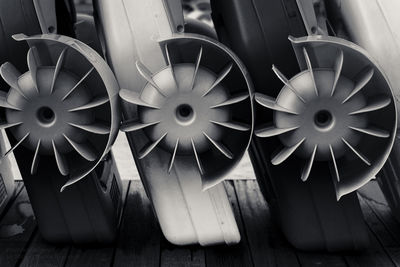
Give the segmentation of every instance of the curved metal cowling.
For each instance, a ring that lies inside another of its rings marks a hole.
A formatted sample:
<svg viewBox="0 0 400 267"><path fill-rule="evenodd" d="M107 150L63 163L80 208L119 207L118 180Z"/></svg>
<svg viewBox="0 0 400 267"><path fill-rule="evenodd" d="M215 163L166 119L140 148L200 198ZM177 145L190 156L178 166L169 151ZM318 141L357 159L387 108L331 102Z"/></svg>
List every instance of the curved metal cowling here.
<svg viewBox="0 0 400 267"><path fill-rule="evenodd" d="M303 163L303 169L298 171L299 180L307 181L313 168L320 168L325 165L315 166L317 161L329 163L329 168L336 191L337 199L360 188L377 174L385 163L393 146L397 125L396 105L390 84L377 64L364 49L348 41L339 38L318 36L310 36L301 38L289 38L293 45L298 60L303 71L289 80L273 65L273 70L284 85L276 99L260 94L256 94L255 99L261 105L273 111L273 123L259 128L254 132L257 137L270 137L277 136L284 146L273 155L271 161L272 165L289 164L295 164L291 158L295 157Z"/></svg>
<svg viewBox="0 0 400 267"><path fill-rule="evenodd" d="M102 57L86 44L69 37L52 34L45 34L28 37L22 34L12 36L16 41L27 41L30 47L27 57L29 71L22 75L12 64L7 62L1 66L0 71L2 77L10 86L9 93L1 95L1 108L5 109L2 128L8 128L16 141L4 156L9 154L20 145L24 146L32 151L31 173L35 173L45 162L39 163L39 158L47 159L49 155L54 157L58 168L61 174L70 178L62 188L61 191L88 175L100 162L109 151L118 133L120 122L120 107L118 93L119 87L114 75Z"/></svg>
<svg viewBox="0 0 400 267"><path fill-rule="evenodd" d="M139 151L139 160L145 157L157 147L170 153L169 163L165 172L170 173L176 163L181 162L189 168L196 170L201 174L203 191L221 182L224 178L238 163L249 146L253 130L254 120L252 99L253 95L252 86L247 71L239 59L225 46L207 37L193 34L177 34L167 39L158 41L167 60L167 66L153 74L140 61L136 61L136 67L141 76L147 81L141 92L137 93L126 89L121 89L120 93L121 99L138 106L138 118L123 122L121 130L126 132L143 131L150 141ZM193 157L194 161L187 161Z"/></svg>

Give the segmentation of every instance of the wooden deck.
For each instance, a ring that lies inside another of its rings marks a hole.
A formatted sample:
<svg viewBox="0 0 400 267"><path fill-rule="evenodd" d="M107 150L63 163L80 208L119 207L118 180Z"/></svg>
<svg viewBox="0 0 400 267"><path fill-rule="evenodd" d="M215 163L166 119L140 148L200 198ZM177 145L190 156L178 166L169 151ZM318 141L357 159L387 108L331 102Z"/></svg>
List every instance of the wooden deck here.
<svg viewBox="0 0 400 267"><path fill-rule="evenodd" d="M375 181L369 184L359 194L362 207L370 232L372 242L370 250L360 254L315 254L296 251L286 242L279 230L272 220L267 206L255 180L227 181L226 186L242 236L242 242L234 247L220 246L204 248L199 246L179 247L169 244L163 237L148 200L140 181L124 181L126 201L118 239L113 246L97 249L83 249L70 246L56 246L45 243L40 237L24 186L19 182L16 197L0 218L0 266L163 266L321 266L400 266L400 224L394 218Z"/></svg>

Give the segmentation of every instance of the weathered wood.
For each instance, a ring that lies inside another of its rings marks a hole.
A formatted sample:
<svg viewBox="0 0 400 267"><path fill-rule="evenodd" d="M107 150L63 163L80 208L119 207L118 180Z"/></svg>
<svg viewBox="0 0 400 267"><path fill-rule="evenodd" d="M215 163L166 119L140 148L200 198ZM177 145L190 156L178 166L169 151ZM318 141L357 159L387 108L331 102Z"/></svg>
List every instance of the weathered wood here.
<svg viewBox="0 0 400 267"><path fill-rule="evenodd" d="M199 246L195 246L177 247L169 243L164 239L162 243L165 244L162 246L160 266L165 267L181 266L192 267L202 267L206 266L205 263L205 256L204 249Z"/></svg>
<svg viewBox="0 0 400 267"><path fill-rule="evenodd" d="M160 245L161 231L155 217L149 200L145 193L143 186L140 181L131 181L130 187L126 201L126 205L120 230L120 234L115 253L115 257L113 263L114 266L159 266L160 262Z"/></svg>

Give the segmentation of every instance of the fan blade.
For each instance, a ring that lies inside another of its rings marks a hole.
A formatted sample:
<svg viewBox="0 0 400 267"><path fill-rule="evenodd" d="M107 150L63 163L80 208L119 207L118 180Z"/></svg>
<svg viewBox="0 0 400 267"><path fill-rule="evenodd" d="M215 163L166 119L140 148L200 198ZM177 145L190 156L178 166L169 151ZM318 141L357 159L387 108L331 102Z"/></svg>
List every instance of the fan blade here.
<svg viewBox="0 0 400 267"><path fill-rule="evenodd" d="M37 85L37 67L41 65L40 60L37 49L35 46L34 46L29 49L27 56L28 69L29 69L33 82L38 93L39 93L39 89Z"/></svg>
<svg viewBox="0 0 400 267"><path fill-rule="evenodd" d="M37 143L37 145L35 150L34 155L31 166L31 175L35 174L36 173L40 157L39 154L40 146L41 142L40 138Z"/></svg>
<svg viewBox="0 0 400 267"><path fill-rule="evenodd" d="M364 107L360 109L353 112L349 113L349 115L354 115L369 112L375 111L386 107L387 106L391 103L391 99L385 96L377 99L374 99L371 103Z"/></svg>
<svg viewBox="0 0 400 267"><path fill-rule="evenodd" d="M150 143L143 148L139 153L139 159L142 159L148 155L163 139L167 134L168 133L164 133L162 136L152 143Z"/></svg>
<svg viewBox="0 0 400 267"><path fill-rule="evenodd" d="M93 66L78 82L74 85L62 99L63 102L76 88L77 88L81 85L88 76L92 73L95 68Z"/></svg>
<svg viewBox="0 0 400 267"><path fill-rule="evenodd" d="M140 99L140 94L136 93L136 92L125 89L121 89L119 93L120 97L124 100L128 102L136 105L155 109L159 109L160 107L157 106L152 104L149 104L145 102Z"/></svg>
<svg viewBox="0 0 400 267"><path fill-rule="evenodd" d="M200 48L195 64L195 68L192 79L191 86L190 85L191 90L193 90L195 83L196 77L197 79L197 74L202 57L202 53L203 49L201 45Z"/></svg>
<svg viewBox="0 0 400 267"><path fill-rule="evenodd" d="M237 122L224 122L210 121L210 122L221 126L224 127L235 130L240 131L246 131L250 130L250 126L246 124Z"/></svg>
<svg viewBox="0 0 400 267"><path fill-rule="evenodd" d="M363 162L369 166L371 165L370 161L360 152L357 150L349 143L343 138L342 137L342 141L346 144L348 148L353 151L355 155L359 157Z"/></svg>
<svg viewBox="0 0 400 267"><path fill-rule="evenodd" d="M26 99L28 99L27 97L22 91L19 87L18 82L18 80L21 75L21 73L9 62L7 62L0 66L0 74L4 80L10 87L14 89Z"/></svg>
<svg viewBox="0 0 400 267"><path fill-rule="evenodd" d="M65 139L67 140L70 145L74 148L74 150L84 158L89 161L93 161L96 160L97 157L95 149L88 143L88 144L83 143L79 143L74 141L69 138L64 134Z"/></svg>
<svg viewBox="0 0 400 267"><path fill-rule="evenodd" d="M50 89L50 95L53 92L56 81L60 71L64 62L66 52L68 48L67 47L63 49L62 52L61 52L56 64L53 77L52 82Z"/></svg>
<svg viewBox="0 0 400 267"><path fill-rule="evenodd" d="M20 111L21 109L12 105L7 102L7 96L8 94L6 92L2 91L0 91L0 107L11 109L15 110Z"/></svg>
<svg viewBox="0 0 400 267"><path fill-rule="evenodd" d="M110 132L110 127L106 125L99 123L90 124L86 124L82 125L73 123L69 123L70 125L88 132L101 135L109 134Z"/></svg>
<svg viewBox="0 0 400 267"><path fill-rule="evenodd" d="M275 155L271 161L272 164L274 165L278 165L284 162L288 157L292 155L299 146L304 142L305 138L303 138L303 139L294 145L290 147L286 147L281 150L280 152Z"/></svg>
<svg viewBox="0 0 400 267"><path fill-rule="evenodd" d="M9 123L4 122L0 123L0 130L6 129L9 128L22 124L22 122L10 123Z"/></svg>
<svg viewBox="0 0 400 267"><path fill-rule="evenodd" d="M311 62L307 51L305 47L303 47L303 52L304 56L307 66L309 72L311 77L314 89L317 96L319 95L318 90L315 79Z"/></svg>
<svg viewBox="0 0 400 267"><path fill-rule="evenodd" d="M333 149L331 145L329 145L330 152L334 168L335 174L337 181L338 182L340 182L340 178L338 169L334 153Z"/></svg>
<svg viewBox="0 0 400 267"><path fill-rule="evenodd" d="M204 173L204 171L198 154L193 139L191 139L191 142L193 151L197 164L200 174L203 175Z"/></svg>
<svg viewBox="0 0 400 267"><path fill-rule="evenodd" d="M314 161L317 150L318 145L315 145L312 153L307 163L303 169L301 177L301 179L303 182L307 181L308 178L310 174Z"/></svg>
<svg viewBox="0 0 400 267"><path fill-rule="evenodd" d="M139 61L136 61L136 67L142 77L156 89L159 93L165 97L166 96L162 91L160 87L155 83L152 77L153 75L144 64Z"/></svg>
<svg viewBox="0 0 400 267"><path fill-rule="evenodd" d="M277 128L274 126L269 126L267 127L261 128L256 130L255 133L256 136L261 138L270 137L278 135L292 131L299 128L299 126L292 127L288 128Z"/></svg>
<svg viewBox="0 0 400 267"><path fill-rule="evenodd" d="M211 86L203 95L203 97L205 96L214 89L217 85L221 83L224 78L229 74L233 66L233 63L230 63L224 67L217 78Z"/></svg>
<svg viewBox="0 0 400 267"><path fill-rule="evenodd" d="M174 164L175 159L177 151L179 144L179 138L178 138L175 145L173 153L171 156L168 169L168 173L169 175L171 171Z"/></svg>
<svg viewBox="0 0 400 267"><path fill-rule="evenodd" d="M64 155L59 152L55 145L54 140L52 140L52 144L55 157L57 165L57 166L61 174L65 176L69 174L69 168L66 160Z"/></svg>
<svg viewBox="0 0 400 267"><path fill-rule="evenodd" d="M298 115L299 113L280 106L280 105L277 104L274 98L258 93L257 94L256 92L255 97L256 102L265 107L273 110L287 113L295 115Z"/></svg>
<svg viewBox="0 0 400 267"><path fill-rule="evenodd" d="M272 65L272 69L275 74L293 93L304 103L306 102L302 96L299 93L291 84L289 80L283 74L275 65Z"/></svg>
<svg viewBox="0 0 400 267"><path fill-rule="evenodd" d="M334 68L335 73L333 85L331 93L331 96L333 96L336 89L337 83L340 77L343 66L344 55L342 50L339 51L339 56L336 58Z"/></svg>
<svg viewBox="0 0 400 267"><path fill-rule="evenodd" d="M230 159L233 159L233 153L226 147L221 143L214 140L204 132L203 133L203 134L215 147L216 148L226 157Z"/></svg>
<svg viewBox="0 0 400 267"><path fill-rule="evenodd" d="M158 121L150 123L142 123L138 121L128 121L121 124L120 130L124 132L130 132L140 130L150 126L156 125L157 124L161 122L159 121Z"/></svg>
<svg viewBox="0 0 400 267"><path fill-rule="evenodd" d="M23 137L22 137L20 141L19 141L10 149L2 156L5 157L6 157L18 147L29 135L30 134L29 132Z"/></svg>
<svg viewBox="0 0 400 267"><path fill-rule="evenodd" d="M244 93L242 94L241 94L234 96L227 100L221 103L210 107L211 108L215 108L224 107L226 106L235 104L243 101L250 97L248 93Z"/></svg>
<svg viewBox="0 0 400 267"><path fill-rule="evenodd" d="M165 44L165 52L167 60L168 65L170 68L171 72L176 88L178 88L178 84L177 83L175 74L172 62L170 56L168 46L168 44Z"/></svg>
<svg viewBox="0 0 400 267"><path fill-rule="evenodd" d="M370 67L366 67L368 68L363 69L358 76L361 77L356 83L354 88L352 92L349 95L349 96L344 99L342 103L344 103L346 102L353 96L366 86L373 76L374 74L374 69Z"/></svg>
<svg viewBox="0 0 400 267"><path fill-rule="evenodd" d="M389 132L388 132L385 130L374 128L359 128L350 126L348 127L356 131L372 136L380 138L387 138L390 136Z"/></svg>
<svg viewBox="0 0 400 267"><path fill-rule="evenodd" d="M100 95L100 97L96 97L95 99L88 103L82 106L75 108L69 110L69 112L72 112L84 110L94 108L102 105L108 102L109 102L109 100L108 96L101 97Z"/></svg>

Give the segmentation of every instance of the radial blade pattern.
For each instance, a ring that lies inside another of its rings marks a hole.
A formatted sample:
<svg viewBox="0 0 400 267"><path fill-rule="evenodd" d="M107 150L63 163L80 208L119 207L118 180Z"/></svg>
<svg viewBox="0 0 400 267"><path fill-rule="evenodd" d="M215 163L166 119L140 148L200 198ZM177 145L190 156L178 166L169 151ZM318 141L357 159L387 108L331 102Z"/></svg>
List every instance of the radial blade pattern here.
<svg viewBox="0 0 400 267"><path fill-rule="evenodd" d="M337 182L340 182L339 170L338 169L336 160L332 146L330 145L329 147L332 161L334 169L335 175Z"/></svg>
<svg viewBox="0 0 400 267"><path fill-rule="evenodd" d="M194 155L195 159L197 163L198 169L201 175L205 174L204 173L204 172L201 161L200 160L196 147L194 142L192 138L191 141L191 142Z"/></svg>
<svg viewBox="0 0 400 267"><path fill-rule="evenodd" d="M61 174L65 176L69 174L69 169L68 164L64 155L59 152L53 140L52 143L52 144L54 152L56 162L59 170Z"/></svg>
<svg viewBox="0 0 400 267"><path fill-rule="evenodd" d="M65 56L67 49L68 48L64 48L61 53L57 61L54 72L51 86L50 91L50 93L52 93L54 89L55 84L60 71L64 62Z"/></svg>
<svg viewBox="0 0 400 267"><path fill-rule="evenodd" d="M307 181L308 178L310 174L315 158L316 153L317 151L318 145L315 145L311 155L309 159L304 167L302 172L301 179L303 182Z"/></svg>
<svg viewBox="0 0 400 267"><path fill-rule="evenodd" d="M33 158L31 166L31 173L32 175L36 173L40 157L39 155L41 140L39 139L37 143Z"/></svg>
<svg viewBox="0 0 400 267"><path fill-rule="evenodd" d="M15 66L8 62L7 62L0 66L0 74L4 80L10 87L14 89L25 98L27 99L27 97L22 91L19 87L18 82L18 80L21 75L21 74L15 67Z"/></svg>
<svg viewBox="0 0 400 267"><path fill-rule="evenodd" d="M193 90L196 80L198 70L201 62L203 49L201 45L200 48L200 49L196 59L195 66L195 70L194 70L190 89Z"/></svg>
<svg viewBox="0 0 400 267"><path fill-rule="evenodd" d="M275 136L289 132L299 128L298 126L287 128L275 128L277 127L270 125L272 126L269 126L258 129L255 131L255 135L262 138Z"/></svg>
<svg viewBox="0 0 400 267"><path fill-rule="evenodd" d="M353 151L356 156L360 158L363 162L369 166L371 165L370 161L360 152L355 148L347 141L343 138L342 139L342 140L347 146L351 151Z"/></svg>
<svg viewBox="0 0 400 267"><path fill-rule="evenodd" d="M278 165L282 163L293 154L300 145L304 142L305 138L299 141L299 142L292 146L283 148L283 149L272 158L271 163L274 165Z"/></svg>
<svg viewBox="0 0 400 267"><path fill-rule="evenodd" d="M159 123L161 121L158 121L150 123L143 123L139 121L128 121L121 124L120 130L124 132L131 132L143 129L147 127L155 125Z"/></svg>
<svg viewBox="0 0 400 267"><path fill-rule="evenodd" d="M245 93L244 93L232 97L225 101L221 103L210 107L211 108L216 108L223 107L235 104L243 101L249 98L249 94Z"/></svg>
<svg viewBox="0 0 400 267"><path fill-rule="evenodd" d="M357 93L365 87L374 75L374 69L370 67L366 67L368 68L363 69L358 76L359 77L360 77L356 83L354 88L349 95L349 96L344 99L342 103L344 103L348 101L350 99Z"/></svg>
<svg viewBox="0 0 400 267"><path fill-rule="evenodd" d="M20 125L21 123L22 125L22 122L10 123L9 123L4 122L0 123L0 130L6 129L9 128Z"/></svg>
<svg viewBox="0 0 400 267"><path fill-rule="evenodd" d="M109 98L106 96L101 96L96 98L90 102L82 106L68 110L71 112L79 111L94 108L100 106L108 102L109 102Z"/></svg>
<svg viewBox="0 0 400 267"><path fill-rule="evenodd" d="M17 148L29 135L31 133L28 133L20 139L12 148L5 153L3 157L6 157L7 156Z"/></svg>
<svg viewBox="0 0 400 267"><path fill-rule="evenodd" d="M255 97L256 102L265 107L273 110L287 113L295 115L298 115L298 112L282 107L275 102L277 101L273 98L256 92Z"/></svg>
<svg viewBox="0 0 400 267"><path fill-rule="evenodd" d="M101 135L109 134L110 132L110 127L101 123L85 124L81 124L69 123L70 125L88 132Z"/></svg>
<svg viewBox="0 0 400 267"><path fill-rule="evenodd" d="M142 159L148 155L163 139L167 134L168 133L165 133L159 138L155 141L151 143L150 143L142 149L139 153L139 159Z"/></svg>
<svg viewBox="0 0 400 267"><path fill-rule="evenodd" d="M169 51L168 46L168 44L166 44L165 47L165 52L167 60L168 67L169 65L170 67L171 72L172 76L172 77L177 88L178 86L178 84L177 83L175 74L173 65L171 60Z"/></svg>
<svg viewBox="0 0 400 267"><path fill-rule="evenodd" d="M65 139L67 140L70 145L74 148L74 150L84 158L89 161L93 161L97 158L95 149L89 144L91 143L79 143L74 141L64 134Z"/></svg>
<svg viewBox="0 0 400 267"><path fill-rule="evenodd" d="M213 123L221 126L227 128L239 131L246 131L250 130L250 126L249 125L237 122L225 122L209 121Z"/></svg>
<svg viewBox="0 0 400 267"><path fill-rule="evenodd" d="M179 139L177 139L175 145L174 149L169 162L168 173L169 175L171 171L175 161L175 159L177 152L179 144Z"/></svg>
<svg viewBox="0 0 400 267"><path fill-rule="evenodd" d="M204 132L203 133L204 135L214 146L216 148L226 157L230 159L233 159L233 153L225 146L221 143L220 143L215 140L214 140L208 135Z"/></svg>
<svg viewBox="0 0 400 267"><path fill-rule="evenodd" d="M226 66L225 66L217 78L214 82L209 89L207 89L205 93L204 92L203 97L205 96L214 89L217 85L221 83L230 72L233 66L233 63L230 63Z"/></svg>
<svg viewBox="0 0 400 267"><path fill-rule="evenodd" d="M153 75L144 64L139 61L136 61L136 67L142 77L158 91L161 95L166 96L162 91L160 87L155 83L152 77Z"/></svg>
<svg viewBox="0 0 400 267"><path fill-rule="evenodd" d="M283 74L274 64L272 67L273 72L276 74L276 75L284 84L285 85L298 97L301 101L305 103L306 102L302 96L299 93L291 84L289 80Z"/></svg>
<svg viewBox="0 0 400 267"><path fill-rule="evenodd" d="M161 107L155 106L157 105L147 103L140 99L140 94L126 89L121 89L119 93L120 97L124 100L128 102L136 105L155 109L159 109Z"/></svg>
<svg viewBox="0 0 400 267"><path fill-rule="evenodd" d="M314 89L317 96L319 95L318 90L316 83L315 76L314 78L314 73L309 55L306 48L304 46L303 48L303 52L307 66L309 72L311 77Z"/></svg>
<svg viewBox="0 0 400 267"><path fill-rule="evenodd" d="M71 93L75 91L87 78L93 71L96 68L92 67L78 82L74 85L62 99L62 101L63 101L71 95Z"/></svg>
<svg viewBox="0 0 400 267"><path fill-rule="evenodd" d="M350 128L356 131L372 136L380 138L388 138L390 135L388 131L376 128L361 128L349 126L349 128Z"/></svg>
<svg viewBox="0 0 400 267"><path fill-rule="evenodd" d="M343 62L344 58L343 51L341 50L339 50L338 56L335 61L334 68L334 80L331 93L331 96L333 96L336 89L337 84L341 74L343 66Z"/></svg>
<svg viewBox="0 0 400 267"><path fill-rule="evenodd" d="M37 91L39 90L37 84L37 69L39 65L40 67L40 58L38 54L37 48L33 46L33 47L30 48L28 52L27 57L28 68L34 84Z"/></svg>
<svg viewBox="0 0 400 267"><path fill-rule="evenodd" d="M349 115L355 115L374 111L379 110L386 107L391 103L391 99L388 97L383 97L375 99L371 102L371 103L364 107L358 110L349 113Z"/></svg>

